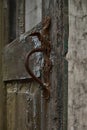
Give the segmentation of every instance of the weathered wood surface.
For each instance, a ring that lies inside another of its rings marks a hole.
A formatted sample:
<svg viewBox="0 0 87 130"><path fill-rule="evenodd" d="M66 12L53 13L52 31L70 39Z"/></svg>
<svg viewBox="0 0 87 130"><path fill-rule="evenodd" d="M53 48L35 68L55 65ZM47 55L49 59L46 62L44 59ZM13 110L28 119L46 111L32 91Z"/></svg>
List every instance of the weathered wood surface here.
<svg viewBox="0 0 87 130"><path fill-rule="evenodd" d="M87 130L87 0L80 0L74 1L76 0L70 0L69 3L69 51L67 57L69 63L69 67L68 72L69 73L68 93L69 98L68 99L68 130Z"/></svg>
<svg viewBox="0 0 87 130"><path fill-rule="evenodd" d="M66 2L63 0L55 0L57 1L49 0L47 1L43 0L42 4L43 8L42 15L43 13L43 18L47 15L51 17L51 18L50 37L52 45L52 52L51 57L53 62L53 66L51 74L51 83L50 90L51 94L50 96L50 100L49 102L43 101L45 102L42 106L46 105L46 110L43 109L43 111L46 115L43 123L45 126L45 128L41 130L54 130L52 129L59 130L66 130L67 128L67 62L65 59L65 58L67 51L67 42L68 36L66 31L67 27L66 28L64 28L67 22L65 24L65 18L64 20L65 16L67 20L67 13L64 12L67 11L64 7L66 7L67 10L67 2ZM65 36L66 34L66 43L65 40ZM65 48L65 43L66 45L66 51Z"/></svg>
<svg viewBox="0 0 87 130"><path fill-rule="evenodd" d="M7 45L5 47L3 50L3 81L18 80L27 79L31 78L27 72L25 68L25 62L26 54L30 51L35 48L35 43L31 40L33 39L29 37L29 34L32 32L36 31L40 31L41 29L41 23L39 24L30 31L25 33L15 40ZM39 68L37 71L37 67L40 68L40 64L39 60L37 64L37 62L39 55L38 55L35 53L32 57L30 62L31 64L31 68L34 72L37 77L40 77L40 73ZM38 39L37 41L37 46L40 46L40 43Z"/></svg>
<svg viewBox="0 0 87 130"><path fill-rule="evenodd" d="M50 93L51 93L49 102L48 100L47 102L43 97L42 99L41 93L39 89L39 85L34 82L28 82L27 80L23 81L15 81L10 81L5 83L5 87L7 90L7 97L6 101L7 101L6 107L7 111L7 130L66 130L67 128L67 79L67 62L65 59L65 55L67 52L67 46L66 46L65 45L65 40L67 45L67 36L65 33L66 32L64 27L66 25L64 16L67 20L67 15L64 14L65 8L65 2L62 0L52 1L54 0L49 0L47 1L43 0L42 3L43 7L42 9L43 19L48 14L51 18L50 37L52 45L52 50L51 57L53 65L52 71L51 74L51 80ZM15 46L20 48L20 44L19 46L16 42L13 46L14 48ZM16 66L17 69L17 64L12 64L14 65L13 70ZM6 69L3 69L3 73L5 71L6 74ZM22 69L21 73L24 73ZM65 34L66 35L66 41L65 39ZM12 51L8 49L9 50L8 52ZM21 36L22 40L24 40ZM10 43L8 46L10 47ZM8 72L10 72L10 68ZM21 44L23 47L22 43ZM11 46L12 47L12 43Z"/></svg>
<svg viewBox="0 0 87 130"><path fill-rule="evenodd" d="M25 32L29 31L31 29L35 26L41 21L42 15L42 10L41 12L42 8L42 0L25 0Z"/></svg>
<svg viewBox="0 0 87 130"><path fill-rule="evenodd" d="M25 31L25 0L16 0L16 9L17 7L16 12L16 37L17 37L24 33Z"/></svg>
<svg viewBox="0 0 87 130"><path fill-rule="evenodd" d="M34 83L27 82L23 83L19 82L11 82L6 85L7 91L7 130L41 130L41 124L40 126L41 122L41 99L39 87L36 83L32 82Z"/></svg>
<svg viewBox="0 0 87 130"><path fill-rule="evenodd" d="M3 16L4 12L2 4L3 6L3 0L0 0L0 130L6 130L6 105L5 107L6 103L5 105L6 101L6 98L5 100L6 95L3 82L2 79L2 50L5 42L4 41L4 14Z"/></svg>

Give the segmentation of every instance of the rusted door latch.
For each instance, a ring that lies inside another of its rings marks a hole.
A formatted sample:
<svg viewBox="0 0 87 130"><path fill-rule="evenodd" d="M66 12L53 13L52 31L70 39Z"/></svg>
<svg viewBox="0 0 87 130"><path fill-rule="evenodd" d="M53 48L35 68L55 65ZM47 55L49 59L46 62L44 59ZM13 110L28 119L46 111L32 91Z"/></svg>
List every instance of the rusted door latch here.
<svg viewBox="0 0 87 130"><path fill-rule="evenodd" d="M35 81L39 83L43 91L42 90L43 94L43 97L44 95L45 99L48 99L50 95L50 89L49 91L50 83L50 72L52 65L50 58L51 47L51 43L49 39L49 29L51 20L49 16L48 16L46 17L45 17L42 24L43 24L43 27L41 33L39 32L34 32L29 35L30 36L37 36L38 38L41 42L41 48L36 48L27 53L25 63L25 67L27 71ZM43 78L42 77L43 81L43 82L38 78L37 78L31 70L29 66L30 62L29 61L30 57L33 53L37 53L35 52L42 52L44 57L44 63L42 72Z"/></svg>

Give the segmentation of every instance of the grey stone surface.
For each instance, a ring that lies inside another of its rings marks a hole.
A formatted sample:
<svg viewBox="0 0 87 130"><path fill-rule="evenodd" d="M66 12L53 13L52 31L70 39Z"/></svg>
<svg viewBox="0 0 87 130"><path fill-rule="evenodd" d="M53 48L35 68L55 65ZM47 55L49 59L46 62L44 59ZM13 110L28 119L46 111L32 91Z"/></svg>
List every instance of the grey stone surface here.
<svg viewBox="0 0 87 130"><path fill-rule="evenodd" d="M69 0L69 50L67 56L67 58L69 63L68 74L68 130L87 130L87 0Z"/></svg>

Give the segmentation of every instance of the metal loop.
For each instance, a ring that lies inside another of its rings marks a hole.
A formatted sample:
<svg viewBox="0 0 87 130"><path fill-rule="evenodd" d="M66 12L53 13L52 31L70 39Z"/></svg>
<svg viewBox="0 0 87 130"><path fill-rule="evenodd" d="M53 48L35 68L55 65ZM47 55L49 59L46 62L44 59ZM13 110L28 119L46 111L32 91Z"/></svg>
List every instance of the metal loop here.
<svg viewBox="0 0 87 130"><path fill-rule="evenodd" d="M30 36L37 36L38 38L41 42L42 43L41 48L36 48L27 53L25 63L25 67L30 76L37 82L42 86L43 87L41 87L43 91L43 97L44 95L45 99L48 99L50 95L49 87L50 85L49 77L51 66L51 61L49 64L50 59L51 45L50 47L51 43L49 40L49 30L50 22L51 20L49 16L47 16L43 21L43 28L41 33L39 32L34 32L29 35ZM44 64L44 68L45 68L43 72L43 79L45 83L43 83L40 79L36 77L30 68L30 60L29 62L30 57L33 53L37 53L35 52L43 52L44 54L44 59L45 63Z"/></svg>
<svg viewBox="0 0 87 130"><path fill-rule="evenodd" d="M36 77L30 68L29 64L30 66L30 64L29 60L31 55L37 52L44 52L44 48L36 48L32 50L28 53L27 52L25 63L25 67L30 76L37 82L41 85L41 86L46 87L46 84L42 82L39 78Z"/></svg>

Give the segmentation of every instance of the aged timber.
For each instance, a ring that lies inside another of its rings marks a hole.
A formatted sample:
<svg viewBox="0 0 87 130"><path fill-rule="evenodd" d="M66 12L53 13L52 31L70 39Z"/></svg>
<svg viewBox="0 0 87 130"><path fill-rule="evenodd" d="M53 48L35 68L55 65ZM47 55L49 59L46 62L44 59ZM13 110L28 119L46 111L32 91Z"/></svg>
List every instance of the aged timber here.
<svg viewBox="0 0 87 130"><path fill-rule="evenodd" d="M65 6L67 6L67 2L66 2L63 0L55 0L57 1L49 0L47 1L43 0L42 5L43 6L42 13L43 18L46 16L50 16L51 18L51 22L50 37L52 45L52 53L51 57L53 57L53 65L51 77L51 85L50 89L51 93L50 100L48 103L44 101L42 102L45 102L41 105L44 106L45 110L43 108L43 116L44 118L43 123L42 127L43 126L42 130L54 130L52 129L59 130L66 130L67 128L67 62L65 59L65 55L67 52L67 44L65 47L65 34L66 36L66 42L67 40L67 36L65 33L65 25L67 25L64 21L65 16L67 20L67 18L65 12ZM68 29L66 26L66 30ZM45 115L47 116L44 116Z"/></svg>
<svg viewBox="0 0 87 130"><path fill-rule="evenodd" d="M4 87L4 85L2 79L2 50L4 46L5 43L4 38L5 38L4 33L4 17L3 13L4 15L3 4L3 0L0 0L0 130L6 130L6 91Z"/></svg>

